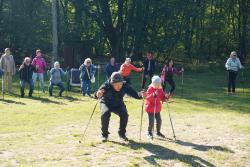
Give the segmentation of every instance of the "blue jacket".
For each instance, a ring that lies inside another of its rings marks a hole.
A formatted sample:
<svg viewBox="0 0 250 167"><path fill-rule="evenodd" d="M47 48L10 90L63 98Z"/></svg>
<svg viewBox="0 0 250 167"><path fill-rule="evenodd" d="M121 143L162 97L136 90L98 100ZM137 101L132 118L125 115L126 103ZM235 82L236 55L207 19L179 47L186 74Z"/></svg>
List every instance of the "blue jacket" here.
<svg viewBox="0 0 250 167"><path fill-rule="evenodd" d="M79 69L81 71L80 76L80 80L83 80L84 76L87 75L88 75L86 71L86 65L82 64ZM90 66L90 79L95 75L95 71L96 71L95 67L92 63Z"/></svg>
<svg viewBox="0 0 250 167"><path fill-rule="evenodd" d="M52 84L57 84L62 82L62 76L67 74L60 68L58 69L52 68L50 71L50 76L51 74L50 81Z"/></svg>
<svg viewBox="0 0 250 167"><path fill-rule="evenodd" d="M0 75L1 77L4 73L4 72L0 67Z"/></svg>
<svg viewBox="0 0 250 167"><path fill-rule="evenodd" d="M107 63L105 70L107 79L109 79L113 72L115 72L119 71L119 67L116 63L113 67L110 63L108 65Z"/></svg>

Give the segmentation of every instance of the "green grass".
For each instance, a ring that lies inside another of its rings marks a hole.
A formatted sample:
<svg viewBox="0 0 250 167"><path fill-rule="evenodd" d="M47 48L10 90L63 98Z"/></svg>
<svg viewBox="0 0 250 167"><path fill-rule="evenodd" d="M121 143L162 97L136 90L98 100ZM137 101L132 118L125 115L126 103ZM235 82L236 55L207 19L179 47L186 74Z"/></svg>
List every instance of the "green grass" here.
<svg viewBox="0 0 250 167"><path fill-rule="evenodd" d="M130 117L127 129L127 135L130 139L130 142L121 142L118 138L117 132L119 121L118 116L112 115L110 123L110 141L106 143L99 142L100 128L100 113L98 107L95 113L87 132L85 139L82 138L83 131L94 106L96 102L96 100L81 96L78 91L68 92L67 96L61 98L49 96L40 92L40 98L37 91L34 92L34 98L26 98L22 99L17 95L6 95L4 100L0 100L0 166L246 166L250 165L250 87L239 82L237 92L237 96L231 97L227 96L226 91L226 78L223 73L189 73L184 76L183 96L181 92L181 82L180 78L176 77L177 87L176 94L169 104L176 133L177 139L176 143L172 139L172 133L165 104L162 113L162 121L163 119L162 132L169 138L165 140L156 139L151 142L146 138L147 128L147 117L144 113L142 140L139 142L139 129L141 106L141 101L128 98L125 99ZM138 75L133 75L132 80L138 90L140 81ZM19 92L18 87L18 82L15 80L14 92ZM244 95L242 87L244 85ZM95 89L98 87L96 82Z"/></svg>

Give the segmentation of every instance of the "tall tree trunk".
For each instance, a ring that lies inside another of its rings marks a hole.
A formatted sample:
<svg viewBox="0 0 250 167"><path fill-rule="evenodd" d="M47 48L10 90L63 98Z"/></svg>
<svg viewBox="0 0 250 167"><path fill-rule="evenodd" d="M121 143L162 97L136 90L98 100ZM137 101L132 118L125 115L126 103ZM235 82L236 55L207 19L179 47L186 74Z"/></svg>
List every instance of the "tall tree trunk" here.
<svg viewBox="0 0 250 167"><path fill-rule="evenodd" d="M52 0L52 30L53 40L52 49L53 47L52 56L52 63L58 59L58 25L57 18L58 20L57 13L57 9L58 5L57 4L57 0Z"/></svg>

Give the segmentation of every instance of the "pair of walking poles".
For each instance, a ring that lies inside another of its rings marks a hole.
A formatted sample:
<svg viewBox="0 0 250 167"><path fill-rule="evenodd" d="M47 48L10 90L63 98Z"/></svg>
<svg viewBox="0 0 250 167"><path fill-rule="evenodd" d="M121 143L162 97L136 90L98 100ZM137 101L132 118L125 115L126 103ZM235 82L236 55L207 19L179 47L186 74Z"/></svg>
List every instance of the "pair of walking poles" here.
<svg viewBox="0 0 250 167"><path fill-rule="evenodd" d="M140 138L139 138L141 141L142 127L143 114L144 110L144 98L142 101L141 113L140 126ZM176 137L174 129L172 120L170 112L170 109L167 101L167 107L169 118L171 125L172 130L174 139L176 140ZM157 99L155 96L154 101L154 105L155 103L154 107L154 111L153 115L154 113L153 124L153 134L154 132L155 121L156 107L156 99Z"/></svg>
<svg viewBox="0 0 250 167"><path fill-rule="evenodd" d="M97 100L96 104L94 106L93 110L87 123L83 133L82 138L84 141L86 133L91 121L94 114L97 106L99 102L99 100ZM140 141L141 139L142 127L142 123L144 108L144 98L142 101L141 113L140 126ZM176 140L176 137L172 121L169 107L168 102L167 104L168 112L171 125L174 139ZM156 105L155 105L154 110L154 120L155 118ZM155 99L155 104L156 104L156 97ZM81 140L79 140L79 143L81 143ZM153 123L154 125L154 122Z"/></svg>

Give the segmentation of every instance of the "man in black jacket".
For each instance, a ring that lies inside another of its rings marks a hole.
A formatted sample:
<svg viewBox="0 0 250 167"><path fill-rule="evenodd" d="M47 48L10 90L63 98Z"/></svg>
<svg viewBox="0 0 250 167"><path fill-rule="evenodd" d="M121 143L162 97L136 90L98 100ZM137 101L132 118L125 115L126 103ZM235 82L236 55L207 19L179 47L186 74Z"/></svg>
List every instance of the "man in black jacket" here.
<svg viewBox="0 0 250 167"><path fill-rule="evenodd" d="M144 63L144 69L145 69L144 71L142 85L142 89L146 88L145 87L145 85L148 78L151 82L151 78L153 77L155 69L155 62L153 58L153 52L149 51L148 53L147 51L147 58L144 62L143 65Z"/></svg>
<svg viewBox="0 0 250 167"><path fill-rule="evenodd" d="M32 95L34 88L34 83L32 79L33 72L36 70L34 66L31 63L31 59L28 57L27 56L24 60L23 64L20 66L19 71L20 80L21 88L20 93L21 91L21 97L23 98L25 94L24 92L25 86L26 81L29 85L29 97L32 97Z"/></svg>
<svg viewBox="0 0 250 167"><path fill-rule="evenodd" d="M123 100L123 97L127 94L132 97L137 99L141 99L145 97L145 93L141 92L137 92L128 84L123 81L123 78L119 72L114 72L109 80L102 85L96 93L96 97L100 99L101 114L101 120L102 140L103 142L107 141L108 137L109 134L108 129L111 113L112 112L119 116L120 118L120 127L118 132L119 136L122 140L127 141L128 139L126 136L126 128L128 120L128 115L127 111L126 106Z"/></svg>

